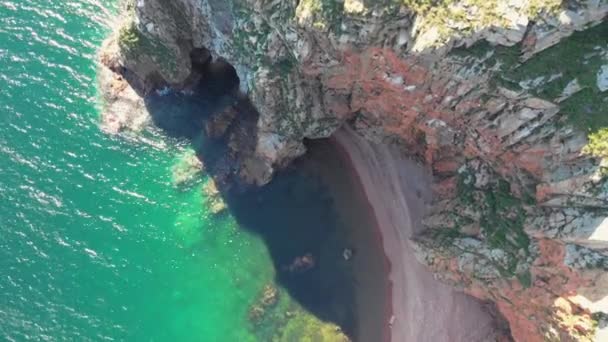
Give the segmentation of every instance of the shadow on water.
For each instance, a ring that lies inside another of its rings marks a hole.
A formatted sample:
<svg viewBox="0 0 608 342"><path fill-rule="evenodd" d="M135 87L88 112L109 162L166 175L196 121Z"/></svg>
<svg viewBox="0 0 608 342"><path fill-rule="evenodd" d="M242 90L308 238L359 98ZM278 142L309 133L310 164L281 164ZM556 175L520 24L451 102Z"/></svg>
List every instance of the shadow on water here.
<svg viewBox="0 0 608 342"><path fill-rule="evenodd" d="M171 137L182 138L193 140L197 138L203 130L204 120L208 118L214 113L218 112L230 105L236 100L234 96L230 94L225 94L217 95L208 84L204 83L195 86L187 92L174 92L170 93L162 91L155 92L147 96L145 100L146 106L151 115L154 124Z"/></svg>
<svg viewBox="0 0 608 342"><path fill-rule="evenodd" d="M353 336L356 324L354 311L354 281L352 269L342 256L342 252L345 247L337 228L338 223L331 196L319 180L305 175L294 168L277 174L269 184L263 187L241 191L231 191L227 196L229 207L241 227L248 229L260 235L268 246L276 271L276 281L289 291L292 297L298 301L302 306L322 320L337 323L348 335ZM299 270L293 267L295 259L311 254L315 266L307 270Z"/></svg>
<svg viewBox="0 0 608 342"><path fill-rule="evenodd" d="M319 178L304 173L292 167L277 174L269 184L263 187L235 186L220 187L229 210L241 227L260 235L267 245L276 270L276 282L286 289L294 299L310 312L322 320L338 324L347 335L354 336L356 324L354 290L355 282L351 264L345 261L342 255L345 245L337 231L337 217L330 194ZM229 130L241 130L243 138L254 144L257 114L248 100L238 99L234 90L238 83L234 69L223 64L215 73L209 73L209 66L202 63L198 66L205 69L204 76L186 92L158 91L147 96L145 102L155 124L171 137L189 140L204 164L207 171L215 178L221 177L226 181L224 175L237 168L238 158L229 157L229 138L225 136L217 139L210 139L205 131L205 121L230 106L236 106L239 118L233 121ZM305 270L293 268L294 260L305 255L311 256L315 266ZM234 177L228 181L238 182ZM248 116L249 120L242 118Z"/></svg>

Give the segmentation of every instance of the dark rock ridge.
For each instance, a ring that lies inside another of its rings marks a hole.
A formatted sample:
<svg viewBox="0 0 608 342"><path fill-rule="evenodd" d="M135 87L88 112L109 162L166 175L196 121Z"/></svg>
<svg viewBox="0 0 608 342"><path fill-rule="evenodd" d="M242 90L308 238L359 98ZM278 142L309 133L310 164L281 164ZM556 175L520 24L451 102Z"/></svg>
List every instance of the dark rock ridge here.
<svg viewBox="0 0 608 342"><path fill-rule="evenodd" d="M516 341L608 339L604 328L608 311L608 187L605 158L608 154L608 24L605 20L608 6L605 0L573 1L437 1L436 6L425 6L423 1L317 0L284 1L242 0L127 0L122 18L102 49L100 79L105 101L104 128L111 132L144 129L150 122L143 96L166 87L185 92L206 78L221 92L234 90L241 99L207 124L209 133L227 138L235 173L248 182L263 185L270 180L274 171L306 152L302 140L328 137L343 125L350 125L361 135L376 142L399 144L407 154L424 162L435 176L433 212L425 219L426 233L412 239L420 261L429 266L441 279L478 298L494 302L509 323Z"/></svg>

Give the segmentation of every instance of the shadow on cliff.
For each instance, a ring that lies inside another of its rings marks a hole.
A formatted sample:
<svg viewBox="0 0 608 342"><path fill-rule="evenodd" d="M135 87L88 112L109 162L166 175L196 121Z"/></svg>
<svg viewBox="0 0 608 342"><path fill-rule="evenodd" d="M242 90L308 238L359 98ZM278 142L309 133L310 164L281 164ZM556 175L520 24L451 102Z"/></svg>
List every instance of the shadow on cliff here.
<svg viewBox="0 0 608 342"><path fill-rule="evenodd" d="M158 90L152 92L145 97L145 103L155 125L163 130L167 135L178 138L195 139L199 136L203 128L204 120L234 103L237 95L239 79L234 68L223 60L211 61L210 56L202 57L197 57L198 54L193 53L193 74L186 82L184 90L178 91L172 90L168 87L162 87Z"/></svg>
<svg viewBox="0 0 608 342"><path fill-rule="evenodd" d="M101 63L117 76L113 81L107 81L106 97L108 101L113 102L123 89L116 85L124 80L129 84L134 92L144 100L144 104L156 127L162 129L166 135L176 138L196 139L203 127L203 120L208 117L235 102L238 96L240 80L234 67L222 58L214 59L207 48L195 48L190 52L191 66L191 73L181 84L171 84L163 79L159 73L154 71L139 70L139 73L129 69L120 63L117 58L102 54Z"/></svg>

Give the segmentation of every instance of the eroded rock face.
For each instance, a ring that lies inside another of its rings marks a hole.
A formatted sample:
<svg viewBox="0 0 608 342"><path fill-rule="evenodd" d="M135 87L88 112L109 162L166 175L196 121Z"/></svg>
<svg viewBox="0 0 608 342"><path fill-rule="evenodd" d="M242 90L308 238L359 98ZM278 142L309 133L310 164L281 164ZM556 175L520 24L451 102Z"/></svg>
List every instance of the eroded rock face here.
<svg viewBox="0 0 608 342"><path fill-rule="evenodd" d="M221 57L237 70L241 92L247 95L260 116L232 138L233 154L240 155L240 175L250 183L265 184L276 170L306 152L302 140L328 137L343 124L352 125L361 135L376 142L397 143L407 153L425 162L435 175L433 210L424 223L430 229L413 240L419 260L429 266L441 279L477 297L494 302L510 324L516 341L569 340L593 340L608 311L608 278L604 275L608 266L608 181L600 157L582 153L589 141L587 135L608 124L601 114L608 110L606 79L608 60L608 25L603 20L608 12L606 1L569 1L567 6L554 6L551 1L504 1L491 9L465 0L434 14L416 7L416 1L320 0L281 1L241 0L141 0L130 3L120 30L107 41L101 61L121 77L103 71L109 115L105 119L110 131L142 123L141 115L121 116L129 102L140 108L139 96L160 85L185 89L197 78L191 51L209 51L214 59ZM224 132L228 124L221 119L207 127L211 131ZM228 112L227 123L239 115Z"/></svg>

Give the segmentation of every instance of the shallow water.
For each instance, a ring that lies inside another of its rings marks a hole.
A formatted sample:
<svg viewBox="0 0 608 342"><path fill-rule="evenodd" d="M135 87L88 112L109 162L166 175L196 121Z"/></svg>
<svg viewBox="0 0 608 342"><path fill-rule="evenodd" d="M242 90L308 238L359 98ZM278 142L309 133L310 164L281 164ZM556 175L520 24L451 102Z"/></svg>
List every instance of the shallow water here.
<svg viewBox="0 0 608 342"><path fill-rule="evenodd" d="M104 24L113 8L113 1L37 1L0 3L1 70L0 115L0 267L0 339L23 339L36 336L56 340L91 340L114 339L151 340L216 340L253 338L243 321L251 299L273 275L269 256L261 240L237 229L230 217L211 218L203 202L200 184L182 192L172 185L172 167L183 148L156 149L104 135L98 128L95 81L95 51L108 30ZM237 285L232 282L240 278L248 280Z"/></svg>
<svg viewBox="0 0 608 342"><path fill-rule="evenodd" d="M108 29L108 23L116 7L113 0L0 1L0 340L22 340L253 341L264 341L280 334L282 329L309 310L322 319L341 323L347 331L355 332L356 315L350 301L355 294L343 291L354 271L337 263L339 252L323 258L324 246L344 246L346 230L339 222L330 196L317 179L296 171L284 173L267 189L230 198L230 212L214 215L203 189L208 179L205 175L186 186L174 185L175 167L189 151L189 141L156 135L163 144L148 145L106 135L99 130L94 60L96 51ZM291 276L281 269L294 257L312 251L322 262L318 268L330 267L325 282L315 283L314 271L310 276ZM279 301L258 325L250 322L248 312L267 284L279 288ZM301 240L281 245L281 225L294 221ZM293 323L289 337L300 327ZM306 224L315 228L306 233Z"/></svg>

